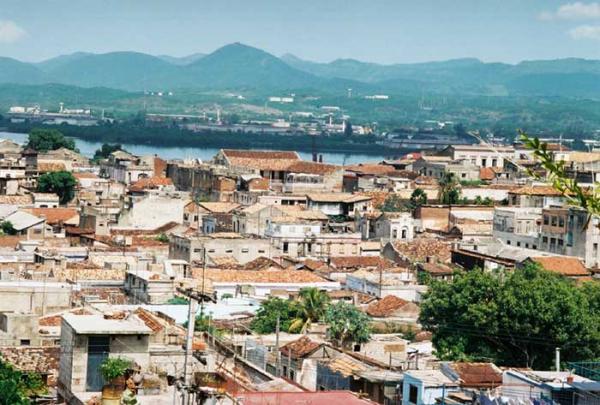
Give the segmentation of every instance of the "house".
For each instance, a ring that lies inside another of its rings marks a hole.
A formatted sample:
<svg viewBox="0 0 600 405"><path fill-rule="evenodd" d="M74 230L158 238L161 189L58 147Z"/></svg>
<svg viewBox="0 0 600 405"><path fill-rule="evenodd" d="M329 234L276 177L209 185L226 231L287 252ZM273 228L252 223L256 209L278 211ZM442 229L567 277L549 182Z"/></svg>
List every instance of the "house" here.
<svg viewBox="0 0 600 405"><path fill-rule="evenodd" d="M410 241L414 238L415 232L415 225L413 215L409 212L383 212L375 221L375 238L389 240L397 240Z"/></svg>
<svg viewBox="0 0 600 405"><path fill-rule="evenodd" d="M397 269L402 271L393 272L387 271L376 271L360 270L346 276L346 289L381 298L385 298L386 296L393 295L407 301L416 302L420 301L423 293L428 289L423 285L418 285L415 273L405 269Z"/></svg>
<svg viewBox="0 0 600 405"><path fill-rule="evenodd" d="M590 273L581 261L581 260L575 257L563 256L554 256L550 257L532 257L527 259L520 264L519 267L527 263L535 263L547 271L567 277L572 278L589 278Z"/></svg>
<svg viewBox="0 0 600 405"><path fill-rule="evenodd" d="M419 307L415 303L405 300L394 295L388 295L380 300L372 303L367 307L366 312L369 316L373 317L376 322L378 320L383 321L416 321L419 314Z"/></svg>
<svg viewBox="0 0 600 405"><path fill-rule="evenodd" d="M515 150L513 146L496 146L481 144L475 145L451 145L439 152L439 155L449 157L453 160L465 161L471 163L472 165L484 168L489 167L497 167L502 168L504 165L504 160L514 158Z"/></svg>
<svg viewBox="0 0 600 405"><path fill-rule="evenodd" d="M46 225L46 235L50 235L56 237L66 237L65 228L68 226L78 226L80 221L78 210L71 208L64 208L35 208L22 210L37 217L45 219Z"/></svg>
<svg viewBox="0 0 600 405"><path fill-rule="evenodd" d="M395 263L406 266L411 266L417 263L423 263L428 261L432 257L441 263L449 263L451 258L451 243L447 240L428 237L419 237L410 242L400 241L392 241L387 243L384 247L382 255Z"/></svg>
<svg viewBox="0 0 600 405"><path fill-rule="evenodd" d="M121 215L118 220L118 224L113 228L155 229L169 223L180 223L183 221L184 207L189 201L187 194L177 192L169 193L158 191L149 193L143 198L135 202L126 210Z"/></svg>
<svg viewBox="0 0 600 405"><path fill-rule="evenodd" d="M58 390L59 395L69 403L80 393L90 391L101 391L104 381L100 372L99 366L106 357L123 357L131 360L144 369L148 369L150 365L149 341L152 330L141 320L135 316L129 316L109 313L105 314L97 313L80 315L71 313L63 314L61 326L61 347L70 349L61 354Z"/></svg>
<svg viewBox="0 0 600 405"><path fill-rule="evenodd" d="M307 270L282 270L277 268L259 271L233 270L211 269L194 269L194 278L201 280L203 273L207 282L208 288L215 292L217 297L221 297L225 294L229 294L233 296L246 295L254 297L265 298L275 294L276 292L287 293L297 292L304 288L314 287L320 290L329 291L340 289L340 283L329 281Z"/></svg>
<svg viewBox="0 0 600 405"><path fill-rule="evenodd" d="M503 371L493 363L477 362L441 362L440 371L453 381L459 384L461 388L465 389L488 390L494 389L502 386L503 378Z"/></svg>
<svg viewBox="0 0 600 405"><path fill-rule="evenodd" d="M544 208L550 206L563 206L566 200L562 193L551 186L543 185L534 185L530 186L525 186L509 191L508 194L509 205L514 206L533 208Z"/></svg>
<svg viewBox="0 0 600 405"><path fill-rule="evenodd" d="M176 288L176 284L174 280L174 276L170 277L165 274L143 270L134 270L127 272L125 279L124 289L128 296L132 297L134 302L141 302L147 304L164 304L175 296Z"/></svg>
<svg viewBox="0 0 600 405"><path fill-rule="evenodd" d="M324 343L311 340L308 336L304 336L294 341L284 344L279 350L279 356L281 363L281 375L288 379L296 382L301 385L314 389L316 384L316 374L313 367L305 367L313 363L305 360L312 359L320 359L327 358L331 356L330 352ZM275 374L277 365L277 355L275 355L274 364L267 364L267 370Z"/></svg>
<svg viewBox="0 0 600 405"><path fill-rule="evenodd" d="M502 386L500 390L501 394L515 400L531 400L546 399L561 404L566 405L574 403L592 403L597 400L597 394L591 391L598 391L598 388L594 389L597 383L587 378L574 374L569 371L544 371L507 369L502 376Z"/></svg>
<svg viewBox="0 0 600 405"><path fill-rule="evenodd" d="M194 263L201 264L205 262L210 265L220 258L228 258L239 264L244 264L260 257L266 257L270 258L274 256L272 246L268 239L254 238L243 238L240 234L234 233L213 233L207 235L197 236L193 236L181 234L173 234L170 236L169 249L169 259L175 259L184 260L189 263Z"/></svg>
<svg viewBox="0 0 600 405"><path fill-rule="evenodd" d="M57 194L51 193L32 193L33 200L33 204L34 208L57 208L59 205L59 198Z"/></svg>
<svg viewBox="0 0 600 405"><path fill-rule="evenodd" d="M427 261L423 263L417 263L417 277L420 281L424 278L429 278L435 280L443 281L452 279L455 270L451 267L445 264L441 263L435 261L433 257L429 257Z"/></svg>
<svg viewBox="0 0 600 405"><path fill-rule="evenodd" d="M450 393L459 391L459 385L439 370L411 370L404 373L404 378L402 386L402 405L433 405L438 403L438 399L443 398Z"/></svg>
<svg viewBox="0 0 600 405"><path fill-rule="evenodd" d="M512 246L534 249L538 249L539 245L539 237L541 229L542 215L542 209L529 207L497 207L494 209L493 230L492 235L506 244Z"/></svg>
<svg viewBox="0 0 600 405"><path fill-rule="evenodd" d="M4 218L4 222L10 222L17 235L24 236L29 240L32 239L45 239L46 221L44 218L36 216L24 211L17 211Z"/></svg>
<svg viewBox="0 0 600 405"><path fill-rule="evenodd" d="M357 194L341 193L312 193L306 195L307 201L307 209L312 210L318 210L329 216L340 216L353 218L356 212L366 212L371 210L371 197Z"/></svg>

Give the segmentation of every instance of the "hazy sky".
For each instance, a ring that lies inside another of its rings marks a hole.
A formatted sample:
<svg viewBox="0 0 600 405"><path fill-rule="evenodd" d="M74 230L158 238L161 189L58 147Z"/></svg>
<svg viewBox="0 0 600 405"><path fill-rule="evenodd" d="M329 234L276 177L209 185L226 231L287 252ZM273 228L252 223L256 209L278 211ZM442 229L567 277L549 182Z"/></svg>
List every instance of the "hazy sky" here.
<svg viewBox="0 0 600 405"><path fill-rule="evenodd" d="M226 43L241 42L261 48L277 55L289 52L306 59L322 61L351 57L362 60L385 63L415 62L463 57L476 57L486 61L517 62L526 59L544 59L570 57L600 58L600 2L571 2L548 0L210 0L0 0L0 54L32 62L75 51L106 52L118 50L132 50L154 54L184 55L196 52L210 52Z"/></svg>

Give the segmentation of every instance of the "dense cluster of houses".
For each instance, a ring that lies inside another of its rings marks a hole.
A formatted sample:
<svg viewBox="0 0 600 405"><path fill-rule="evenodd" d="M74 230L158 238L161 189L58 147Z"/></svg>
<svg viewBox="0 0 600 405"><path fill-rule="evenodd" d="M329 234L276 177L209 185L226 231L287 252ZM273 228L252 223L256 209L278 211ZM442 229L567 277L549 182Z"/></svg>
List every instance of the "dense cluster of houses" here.
<svg viewBox="0 0 600 405"><path fill-rule="evenodd" d="M66 148L39 154L7 140L0 142L0 224L9 222L14 230L0 237L0 358L21 370L40 372L49 389L48 399L60 404L95 404L105 383L98 367L107 356L129 357L142 372L138 395L142 404L179 403L180 387L169 380L181 378L188 366L200 387L211 386L220 403L259 404L366 404L371 403L417 405L482 403L583 403L599 396L600 384L570 371L500 368L492 363L444 362L436 358L429 333L419 330L419 305L427 288L424 278L451 280L457 267L514 270L532 261L552 272L580 280L600 279L600 220L573 206L555 189L532 179L528 173L539 168L524 146L455 145L433 155L411 153L398 160L342 166L302 160L296 152L220 150L211 161L166 161L157 156L135 156L120 149L98 163ZM264 301L270 297L293 299L307 286L326 292L332 302L346 301L370 316L374 332L369 341L341 348L328 340L325 325L314 324L303 334L258 335L247 327ZM549 145L549 149L582 184L599 181L600 153L573 152L561 145ZM61 206L57 195L35 192L39 175L59 170L71 171L78 182L73 200ZM192 306L175 303L177 297L188 298L193 291L206 299L199 309L221 333L196 333L192 340L193 356L185 349L190 341L186 327ZM459 203L441 204L440 180L452 173L461 197ZM426 195L418 205L390 208L388 201L409 201L418 189Z"/></svg>

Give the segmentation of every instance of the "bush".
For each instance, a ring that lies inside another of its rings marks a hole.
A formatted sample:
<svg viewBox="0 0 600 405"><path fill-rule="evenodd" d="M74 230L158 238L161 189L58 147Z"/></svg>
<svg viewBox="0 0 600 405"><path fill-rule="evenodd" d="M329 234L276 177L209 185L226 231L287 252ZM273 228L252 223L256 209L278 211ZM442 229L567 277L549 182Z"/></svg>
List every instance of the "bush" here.
<svg viewBox="0 0 600 405"><path fill-rule="evenodd" d="M132 361L121 357L110 357L105 359L100 366L100 371L102 375L106 381L110 382L117 378L125 375L127 371L132 365Z"/></svg>

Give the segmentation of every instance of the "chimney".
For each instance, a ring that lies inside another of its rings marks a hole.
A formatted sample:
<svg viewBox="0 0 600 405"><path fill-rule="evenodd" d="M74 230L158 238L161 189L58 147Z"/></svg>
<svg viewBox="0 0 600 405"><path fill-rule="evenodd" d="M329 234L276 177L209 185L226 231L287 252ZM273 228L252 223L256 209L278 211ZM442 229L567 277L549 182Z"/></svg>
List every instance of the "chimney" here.
<svg viewBox="0 0 600 405"><path fill-rule="evenodd" d="M323 163L323 156L321 153L319 156L319 163Z"/></svg>
<svg viewBox="0 0 600 405"><path fill-rule="evenodd" d="M312 160L313 162L317 162L318 161L318 157L317 153L313 153L312 156Z"/></svg>

